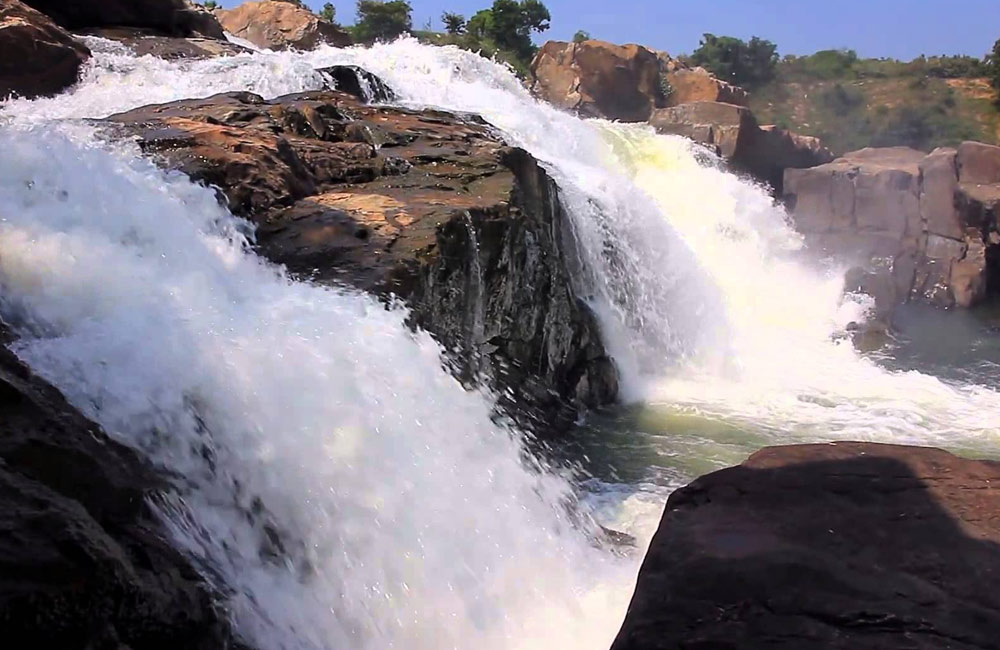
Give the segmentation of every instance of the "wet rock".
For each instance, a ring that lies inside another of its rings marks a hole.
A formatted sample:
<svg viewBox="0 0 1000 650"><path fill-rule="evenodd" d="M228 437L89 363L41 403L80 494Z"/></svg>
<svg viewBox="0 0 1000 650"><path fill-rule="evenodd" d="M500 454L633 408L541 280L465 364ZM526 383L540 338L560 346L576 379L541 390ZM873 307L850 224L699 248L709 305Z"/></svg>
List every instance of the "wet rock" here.
<svg viewBox="0 0 1000 650"><path fill-rule="evenodd" d="M47 16L16 0L2 0L0 6L0 99L15 95L31 98L59 93L76 83L81 67L90 57L89 49L51 21Z"/></svg>
<svg viewBox="0 0 1000 650"><path fill-rule="evenodd" d="M264 49L281 50L287 49L310 50L324 44L345 48L353 43L349 34L337 25L325 21L307 9L290 2L278 0L248 1L232 10L217 10L216 15L226 31Z"/></svg>
<svg viewBox="0 0 1000 650"><path fill-rule="evenodd" d="M992 291L1000 290L1000 274L995 264L1000 250L1000 222L997 217L1000 209L1000 157L1000 147L965 142L959 149L940 148L929 154L906 148L866 149L850 153L830 163L808 169L789 169L785 174L784 197L799 229L813 248L838 259L871 268L888 268L896 284L896 302L918 300L944 307L970 307L982 301Z"/></svg>
<svg viewBox="0 0 1000 650"><path fill-rule="evenodd" d="M572 421L579 409L610 403L617 397L617 373L601 344L597 324L573 285L573 234L553 182L528 153L506 146L480 118L430 110L418 111L369 105L340 91L316 91L267 100L245 92L142 108L109 118L164 164L221 189L232 211L257 223L259 252L300 276L323 282L348 284L383 296L398 295L411 307L411 322L429 331L450 351L455 373L469 383L490 379L512 414L529 427L534 419L547 425Z"/></svg>
<svg viewBox="0 0 1000 650"><path fill-rule="evenodd" d="M192 564L168 542L167 532L150 510L149 501L170 486L155 470L129 449L114 442L96 425L70 406L55 389L34 375L6 348L0 348L0 597L0 628L3 632L5 649L182 648L212 650L233 647L225 616L214 603L214 597Z"/></svg>
<svg viewBox="0 0 1000 650"><path fill-rule="evenodd" d="M742 465L705 476L672 494L641 570L632 603L612 650L711 649L881 650L887 648L980 650L1000 648L1000 594L993 586L1000 575L1000 463L962 459L941 450L862 443L839 443L771 448L757 453Z"/></svg>
<svg viewBox="0 0 1000 650"><path fill-rule="evenodd" d="M77 30L112 27L129 27L150 29L161 35L185 37L196 36L219 39L225 39L224 31L214 16L209 12L186 0L25 0L27 4L48 15L58 24L66 29Z"/></svg>
<svg viewBox="0 0 1000 650"><path fill-rule="evenodd" d="M367 103L384 103L395 99L395 93L377 76L357 66L345 65L338 65L320 69L318 71L328 77L333 83L329 89L348 93Z"/></svg>
<svg viewBox="0 0 1000 650"><path fill-rule="evenodd" d="M85 30L82 33L120 42L137 56L152 56L168 60L187 59L205 59L242 54L253 52L250 49L225 40L196 37L187 38L163 36L150 29L114 27Z"/></svg>

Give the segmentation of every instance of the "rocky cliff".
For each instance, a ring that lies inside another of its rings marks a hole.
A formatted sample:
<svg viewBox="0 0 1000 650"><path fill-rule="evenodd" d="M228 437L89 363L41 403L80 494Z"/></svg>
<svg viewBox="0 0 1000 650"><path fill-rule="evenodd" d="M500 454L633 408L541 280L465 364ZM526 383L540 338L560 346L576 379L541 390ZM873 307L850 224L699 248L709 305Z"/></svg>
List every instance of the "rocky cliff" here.
<svg viewBox="0 0 1000 650"><path fill-rule="evenodd" d="M140 145L161 162L221 189L232 210L256 223L259 251L299 276L402 298L412 310L411 322L433 333L452 354L457 373L466 379L493 378L504 401L524 424L569 422L581 408L609 403L617 397L617 374L603 348L595 320L578 297L570 273L578 262L572 258L572 231L560 205L554 183L526 152L506 146L478 117L365 105L361 98L339 91L319 91L266 100L245 92L142 108L109 119L121 131L138 136Z"/></svg>
<svg viewBox="0 0 1000 650"><path fill-rule="evenodd" d="M30 98L58 93L76 83L81 68L90 56L89 49L72 38L70 34L58 26L47 16L16 0L0 0L0 101L12 95Z"/></svg>
<svg viewBox="0 0 1000 650"><path fill-rule="evenodd" d="M946 307L970 307L982 301L987 295L1000 291L1000 147L967 141L956 149L942 148L928 154L905 148L867 149L847 154L831 163L809 169L786 171L784 196L797 226L814 248L882 277L883 281L869 279L869 284L878 284L876 299L891 304L915 299Z"/></svg>
<svg viewBox="0 0 1000 650"><path fill-rule="evenodd" d="M672 494L639 575L635 593L613 650L719 649L878 650L892 648L980 650L1000 648L1000 594L992 587L1000 574L1000 463L961 459L942 450L857 443L766 448L741 465L705 476Z"/></svg>

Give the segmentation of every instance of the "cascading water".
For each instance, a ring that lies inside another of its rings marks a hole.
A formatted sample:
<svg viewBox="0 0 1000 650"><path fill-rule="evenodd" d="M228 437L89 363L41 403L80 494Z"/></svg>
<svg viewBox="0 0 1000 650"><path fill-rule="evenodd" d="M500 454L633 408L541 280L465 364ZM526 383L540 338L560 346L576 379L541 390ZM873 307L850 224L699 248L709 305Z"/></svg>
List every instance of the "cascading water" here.
<svg viewBox="0 0 1000 650"><path fill-rule="evenodd" d="M183 478L183 490L163 509L180 542L204 559L228 590L239 630L261 648L606 648L623 616L637 562L598 548L565 507L574 497L569 481L528 461L515 433L491 422L489 397L465 391L441 370L440 352L427 336L406 331L400 310L386 311L366 296L294 282L244 250L244 225L217 206L213 194L178 175L161 173L123 145L98 144L90 127L70 119L102 116L139 105L241 89L269 96L319 87L318 66L355 63L382 77L407 104L481 113L513 143L532 152L558 181L587 269L580 281L601 321L606 343L623 372L627 396L668 412L693 413L765 430L770 442L848 437L984 448L998 442L1000 395L988 387L945 384L927 374L885 371L835 336L847 322L863 317L863 302L842 299L840 277L796 262L797 237L762 190L720 170L693 146L640 127L579 120L534 101L508 70L470 53L404 41L365 49L253 54L194 63L132 57L113 44L94 39L95 58L77 89L53 99L9 102L0 113L0 224L0 272L4 312L22 335L16 351L91 417ZM654 518L645 515L632 530L645 539ZM621 512L620 493L609 500Z"/></svg>

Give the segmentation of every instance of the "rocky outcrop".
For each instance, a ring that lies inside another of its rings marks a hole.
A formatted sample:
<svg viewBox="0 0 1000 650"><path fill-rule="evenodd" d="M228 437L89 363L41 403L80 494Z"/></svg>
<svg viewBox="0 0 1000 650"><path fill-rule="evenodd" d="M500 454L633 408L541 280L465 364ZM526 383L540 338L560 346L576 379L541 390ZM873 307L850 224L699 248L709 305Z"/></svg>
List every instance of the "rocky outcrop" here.
<svg viewBox="0 0 1000 650"><path fill-rule="evenodd" d="M286 1L276 0L249 1L232 10L217 10L216 14L225 30L264 49L281 50L288 49L309 50L323 44L339 47L351 46L353 40L342 28L322 19L307 9Z"/></svg>
<svg viewBox="0 0 1000 650"><path fill-rule="evenodd" d="M13 95L31 98L59 93L76 82L81 68L90 56L88 48L73 39L71 35L53 23L47 16L16 0L0 0L0 100Z"/></svg>
<svg viewBox="0 0 1000 650"><path fill-rule="evenodd" d="M165 164L222 189L232 210L257 224L259 251L298 275L326 282L345 283L380 294L401 296L412 309L412 322L433 333L452 353L458 374L472 381L479 375L496 378L504 398L523 407L515 416L542 416L547 423L575 416L575 408L605 404L617 396L617 375L601 344L597 326L572 286L572 232L558 202L554 183L526 152L505 146L481 119L435 111L416 111L365 105L355 96L335 91L316 91L267 101L245 92L138 109L109 119L139 137L141 146Z"/></svg>
<svg viewBox="0 0 1000 650"><path fill-rule="evenodd" d="M250 49L225 40L211 38L162 36L148 29L113 27L86 30L83 33L116 41L124 45L137 56L152 56L168 60L187 59L205 59L243 54L253 52Z"/></svg>
<svg viewBox="0 0 1000 650"><path fill-rule="evenodd" d="M828 164L809 169L786 171L784 195L798 229L806 235L808 244L824 253L888 277L893 290L882 297L895 303L916 299L945 307L969 307L981 301L990 292L1000 290L1000 218L1000 147L968 142L955 149L939 149L929 154L906 148L866 149L848 154Z"/></svg>
<svg viewBox="0 0 1000 650"><path fill-rule="evenodd" d="M136 454L108 438L102 430L69 405L55 389L31 373L10 351L0 346L0 627L4 634L3 646L12 650L42 648L78 649L103 648L193 649L214 650L232 647L225 615L216 608L196 569L167 541L167 533L150 510L149 501L170 485ZM5 344L10 339L1 328Z"/></svg>
<svg viewBox="0 0 1000 650"><path fill-rule="evenodd" d="M1000 593L993 587L1000 576L1000 463L962 459L941 450L857 443L838 443L764 449L739 466L705 476L672 494L639 575L634 597L613 650L708 649L882 650L888 648L979 650L1000 648Z"/></svg>
<svg viewBox="0 0 1000 650"><path fill-rule="evenodd" d="M782 190L785 169L816 166L831 161L834 155L815 138L801 136L772 126L760 127L750 110L744 106L710 101L697 101L654 111L649 120L659 133L683 136L710 147L737 170L747 173L771 186L779 194Z"/></svg>
<svg viewBox="0 0 1000 650"><path fill-rule="evenodd" d="M657 53L661 63L661 74L665 82L663 86L664 97L663 104L668 107L694 102L715 102L745 106L749 106L749 95L744 89L725 82L717 78L703 67L690 67L674 60L664 53Z"/></svg>
<svg viewBox="0 0 1000 650"><path fill-rule="evenodd" d="M59 25L70 30L83 30L95 28L116 27L146 28L162 35L186 37L195 36L224 39L224 32L215 17L209 12L185 0L24 0L27 4L49 16Z"/></svg>
<svg viewBox="0 0 1000 650"><path fill-rule="evenodd" d="M574 111L585 117L598 117L629 122L639 122L647 120L655 108L663 103L659 60L654 52L638 45L616 45L602 41L590 40L580 43L549 41L539 50L531 65L533 81L532 91L535 95L561 108Z"/></svg>

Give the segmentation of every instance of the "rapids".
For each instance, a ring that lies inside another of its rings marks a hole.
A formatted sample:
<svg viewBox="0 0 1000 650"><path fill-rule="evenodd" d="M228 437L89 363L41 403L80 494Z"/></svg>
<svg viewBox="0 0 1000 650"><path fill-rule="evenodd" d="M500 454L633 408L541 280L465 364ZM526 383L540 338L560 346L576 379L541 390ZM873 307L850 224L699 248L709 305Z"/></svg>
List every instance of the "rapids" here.
<svg viewBox="0 0 1000 650"><path fill-rule="evenodd" d="M995 387L939 379L913 370L891 370L857 353L843 334L848 323L865 318L865 299L842 295L842 270L803 262L800 239L763 189L721 170L715 160L684 140L656 135L646 127L583 121L535 101L507 69L468 52L424 46L409 38L372 48L322 49L307 53L264 52L192 63L136 58L105 40L88 39L95 55L78 87L56 98L5 103L0 110L0 308L21 336L16 352L117 438L140 449L179 477L181 489L160 507L174 534L225 590L239 631L260 648L314 649L357 648L608 648L620 622L664 492L761 444L841 438L922 443L990 453L1000 441L1000 396ZM210 192L177 174L160 172L126 143L106 144L84 120L139 106L239 89L272 96L319 87L318 66L355 63L382 77L406 104L480 113L512 143L531 151L558 181L587 269L579 281L599 317L608 347L622 372L627 399L639 405L645 440L671 469L664 476L640 470L630 486L591 480L583 488L570 473L529 458L517 431L490 418L492 395L466 391L441 369L441 351L427 335L406 330L402 308L387 310L363 294L297 282L247 250L248 225L225 212ZM640 551L624 557L599 545L590 515L640 537Z"/></svg>

